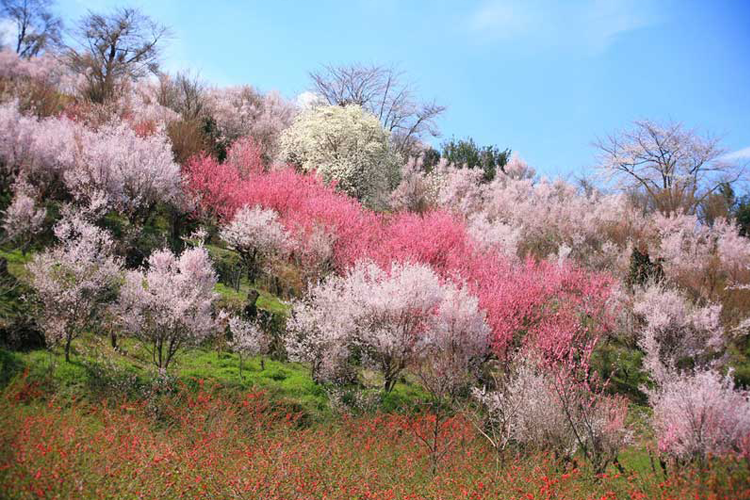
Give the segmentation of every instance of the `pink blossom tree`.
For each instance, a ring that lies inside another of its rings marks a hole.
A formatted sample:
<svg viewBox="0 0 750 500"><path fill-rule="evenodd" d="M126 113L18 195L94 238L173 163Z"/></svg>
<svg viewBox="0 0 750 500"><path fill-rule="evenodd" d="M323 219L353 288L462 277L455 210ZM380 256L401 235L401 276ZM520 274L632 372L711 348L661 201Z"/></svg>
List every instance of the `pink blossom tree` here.
<svg viewBox="0 0 750 500"><path fill-rule="evenodd" d="M462 391L470 387L487 358L490 351L490 329L486 322L485 312L479 307L479 299L473 296L465 284L457 285L449 281L443 284L440 302L428 320L425 330L419 339L416 351L418 355L412 366L422 384L438 404L454 401Z"/></svg>
<svg viewBox="0 0 750 500"><path fill-rule="evenodd" d="M64 176L67 187L76 198L87 200L95 193L100 192L106 195L110 207L126 215L133 221L144 221L158 202L177 203L181 195L181 179L179 166L174 163L171 148L164 135L156 134L141 138L129 126L119 125L104 128L95 132L86 130L82 139L87 145L81 149L80 156L74 167L66 172Z"/></svg>
<svg viewBox="0 0 750 500"><path fill-rule="evenodd" d="M394 263L386 270L370 262L360 262L345 276L331 278L311 289L307 298L297 302L293 308L286 350L296 359L314 363L313 370L330 369L323 363L330 363L340 373L356 351L364 364L378 370L383 377L383 391L390 392L404 370L413 368L419 373L428 389L438 397L451 396L468 381L471 362L478 362L489 349L489 328L475 298L470 295L467 288L442 281L430 267L424 264Z"/></svg>
<svg viewBox="0 0 750 500"><path fill-rule="evenodd" d="M70 360L71 342L88 328L96 324L104 305L114 293L121 272L120 261L112 255L113 242L108 233L84 220L80 215L69 214L53 229L60 244L37 255L28 265L32 286L41 302L40 317L48 346L52 347L60 343L64 344L66 362Z"/></svg>
<svg viewBox="0 0 750 500"><path fill-rule="evenodd" d="M267 353L269 346L269 340L260 327L255 323L236 316L229 319L229 327L232 334L232 339L230 343L230 348L238 354L240 362L239 369L240 379L242 376L243 358L246 356L262 355ZM261 357L261 366L264 370L264 362Z"/></svg>
<svg viewBox="0 0 750 500"><path fill-rule="evenodd" d="M663 381L660 387L649 394L654 413L653 421L660 451L682 460L704 459L711 455L724 455L741 452L744 443L750 435L750 393L735 389L731 376L722 376L714 370L706 370L693 373L674 374L668 379Z"/></svg>
<svg viewBox="0 0 750 500"><path fill-rule="evenodd" d="M34 199L25 192L23 188L17 186L15 194L10 206L5 210L2 227L5 232L5 238L19 242L23 253L25 253L27 245L33 236L42 230L45 218L47 213L45 208L38 208Z"/></svg>
<svg viewBox="0 0 750 500"><path fill-rule="evenodd" d="M727 342L724 329L720 320L721 306L717 304L696 305L680 292L661 285L652 285L636 291L632 308L633 312L641 322L638 332L637 342L646 355L644 362L645 367L655 382L659 385L672 377L680 362L688 360L698 367L706 367L714 354L721 353Z"/></svg>
<svg viewBox="0 0 750 500"><path fill-rule="evenodd" d="M284 253L287 248L288 237L286 231L278 219L278 214L274 211L256 206L251 208L246 206L236 212L230 223L222 228L220 234L222 239L228 243L230 247L239 252L246 268L248 277L252 282L259 275L263 261L272 255Z"/></svg>
<svg viewBox="0 0 750 500"><path fill-rule="evenodd" d="M401 169L401 181L392 192L390 196L390 205L393 210L405 210L419 213L423 213L434 205L437 192L437 187L433 177L423 171L424 155L417 157L411 157Z"/></svg>
<svg viewBox="0 0 750 500"><path fill-rule="evenodd" d="M216 331L218 324L213 315L213 305L218 295L213 290L217 280L207 251L202 247L186 249L179 257L167 250L157 251L150 256L144 269L127 272L117 303L113 309L122 328L127 332L149 345L153 363L160 369L167 369L180 347L189 344L196 344L206 339Z"/></svg>

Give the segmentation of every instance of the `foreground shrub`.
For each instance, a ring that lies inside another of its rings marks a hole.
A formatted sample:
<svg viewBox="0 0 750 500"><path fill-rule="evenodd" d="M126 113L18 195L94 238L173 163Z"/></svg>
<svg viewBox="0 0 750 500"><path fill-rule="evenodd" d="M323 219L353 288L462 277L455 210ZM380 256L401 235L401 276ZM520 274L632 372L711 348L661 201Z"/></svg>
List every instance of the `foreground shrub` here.
<svg viewBox="0 0 750 500"><path fill-rule="evenodd" d="M346 500L359 497L373 500L482 499L606 499L712 497L726 499L744 498L750 490L745 465L728 461L713 461L700 472L691 467L671 473L668 480L633 461L634 469L628 474L608 472L595 476L589 467L566 464L545 453L506 456L507 466L502 466L465 419L456 416L440 427L437 441L432 441L436 418L429 416L378 415L305 425L299 413L256 392L232 396L197 385L197 390L160 395L158 413L149 399L141 402L121 400L115 404L88 404L55 399L35 400L39 390L21 382L5 391L0 412L0 489L8 499L57 498L256 498L279 500L292 498ZM432 451L421 440L437 442L440 458L433 474Z"/></svg>

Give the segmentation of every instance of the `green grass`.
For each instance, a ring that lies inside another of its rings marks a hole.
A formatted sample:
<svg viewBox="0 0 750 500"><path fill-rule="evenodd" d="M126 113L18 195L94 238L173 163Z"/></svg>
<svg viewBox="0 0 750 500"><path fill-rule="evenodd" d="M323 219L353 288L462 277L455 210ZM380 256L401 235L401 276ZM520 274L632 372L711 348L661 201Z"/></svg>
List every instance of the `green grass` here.
<svg viewBox="0 0 750 500"><path fill-rule="evenodd" d="M0 257L1 257L7 260L9 273L19 279L23 278L27 275L26 264L32 259L33 255L32 253L22 253L20 249L16 249L14 250L0 250Z"/></svg>
<svg viewBox="0 0 750 500"><path fill-rule="evenodd" d="M256 303L258 308L277 314L287 315L290 307L289 304L282 301L277 297L257 286L248 284L246 279L243 278L239 291L222 283L218 283L215 287L215 291L220 294L225 303L234 305L234 307L240 307L245 305L250 290L256 290L260 295Z"/></svg>
<svg viewBox="0 0 750 500"><path fill-rule="evenodd" d="M118 339L120 352L113 351L107 339L90 335L74 340L71 363L65 362L62 351L34 350L21 353L0 348L0 387L5 387L15 378L25 373L28 378L61 396L78 400L125 396L139 399L154 378L155 370L145 347L133 339L123 338ZM265 391L273 399L302 411L314 420L326 420L333 416L325 387L315 383L311 378L309 368L303 364L278 361L265 357L261 369L261 357L244 358L242 373L240 377L240 360L237 354L225 350L219 351L205 346L179 351L168 372L180 383L193 388L199 380L233 392ZM416 382L403 380L383 400L383 410L396 411L413 407L426 399L426 395Z"/></svg>

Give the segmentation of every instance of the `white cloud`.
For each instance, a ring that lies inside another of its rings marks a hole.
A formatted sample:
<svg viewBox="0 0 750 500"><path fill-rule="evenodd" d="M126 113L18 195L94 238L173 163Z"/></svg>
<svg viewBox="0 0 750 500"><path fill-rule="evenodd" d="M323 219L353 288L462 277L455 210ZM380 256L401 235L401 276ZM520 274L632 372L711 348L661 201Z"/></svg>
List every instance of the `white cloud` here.
<svg viewBox="0 0 750 500"><path fill-rule="evenodd" d="M505 41L517 42L527 49L538 50L562 49L592 55L596 55L604 51L618 36L655 22L657 18L652 10L654 4L645 4L639 0L589 0L554 2L541 0L484 0L476 10L469 15L466 23L467 31L480 42L490 43Z"/></svg>
<svg viewBox="0 0 750 500"><path fill-rule="evenodd" d="M750 159L750 146L724 155L721 159L728 160L737 160Z"/></svg>

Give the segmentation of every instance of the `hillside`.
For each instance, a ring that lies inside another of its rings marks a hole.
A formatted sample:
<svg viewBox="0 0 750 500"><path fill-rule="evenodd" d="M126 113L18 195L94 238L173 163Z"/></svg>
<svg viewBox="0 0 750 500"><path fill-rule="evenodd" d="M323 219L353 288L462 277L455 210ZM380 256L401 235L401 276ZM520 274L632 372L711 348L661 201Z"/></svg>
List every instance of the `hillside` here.
<svg viewBox="0 0 750 500"><path fill-rule="evenodd" d="M672 122L639 121L600 144L600 170L619 182L608 185L546 178L511 150L453 138L438 150L427 142L443 106L422 102L405 90L395 100L389 93L399 75L382 67L335 67L313 74L313 99L294 102L249 86L216 87L186 74L156 72L163 27L137 10L123 9L83 18L85 44L42 48L31 54L0 51L0 490L4 498L93 498L402 499L496 498L535 499L750 498L750 244L742 165L728 161L718 141ZM392 108L388 114L372 111L376 97ZM376 96L357 100L352 88L365 88ZM131 59L105 55L136 51Z"/></svg>

